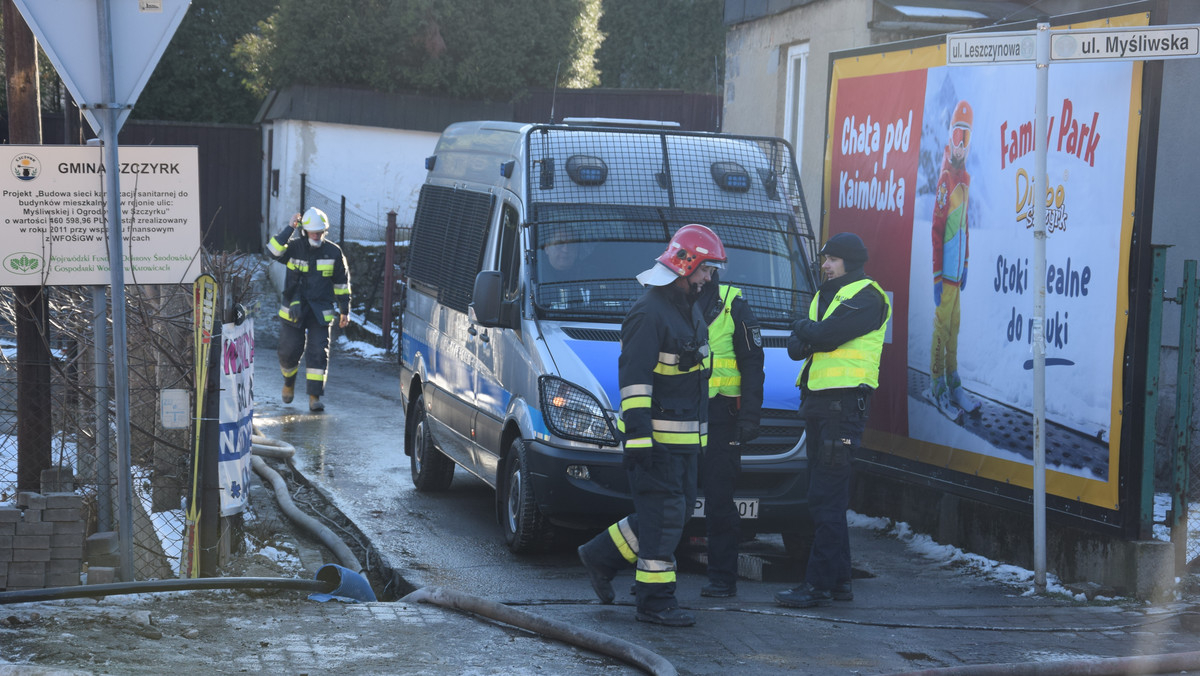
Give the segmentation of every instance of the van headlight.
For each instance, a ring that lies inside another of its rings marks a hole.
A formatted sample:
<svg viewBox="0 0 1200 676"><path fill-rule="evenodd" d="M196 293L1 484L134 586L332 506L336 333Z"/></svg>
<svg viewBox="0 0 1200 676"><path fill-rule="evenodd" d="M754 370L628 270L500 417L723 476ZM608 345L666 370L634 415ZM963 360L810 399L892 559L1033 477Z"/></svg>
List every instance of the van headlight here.
<svg viewBox="0 0 1200 676"><path fill-rule="evenodd" d="M543 375L539 380L541 409L546 424L555 435L562 438L615 447L619 445L613 424L596 397L586 390L561 378Z"/></svg>

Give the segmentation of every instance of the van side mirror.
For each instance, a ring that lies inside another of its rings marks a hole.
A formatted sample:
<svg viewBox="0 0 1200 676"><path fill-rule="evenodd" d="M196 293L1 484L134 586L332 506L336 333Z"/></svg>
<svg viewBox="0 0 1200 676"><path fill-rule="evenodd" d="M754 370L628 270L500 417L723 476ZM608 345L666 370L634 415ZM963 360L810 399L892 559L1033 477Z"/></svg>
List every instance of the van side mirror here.
<svg viewBox="0 0 1200 676"><path fill-rule="evenodd" d="M485 327L516 328L516 320L514 316L515 303L504 303L503 298L503 279L500 271L480 271L476 277L472 297L472 301L469 306L470 319L474 322Z"/></svg>

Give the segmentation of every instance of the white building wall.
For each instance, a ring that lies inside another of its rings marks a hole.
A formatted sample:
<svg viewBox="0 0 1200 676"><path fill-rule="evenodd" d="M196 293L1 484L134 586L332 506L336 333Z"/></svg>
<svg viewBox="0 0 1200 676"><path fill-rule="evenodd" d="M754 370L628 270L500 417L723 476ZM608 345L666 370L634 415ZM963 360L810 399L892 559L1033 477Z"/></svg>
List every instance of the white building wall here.
<svg viewBox="0 0 1200 676"><path fill-rule="evenodd" d="M398 225L411 225L420 190L426 176L423 159L433 154L440 133L422 132L306 121L278 120L264 126L264 157L266 157L268 130L274 130L271 166L264 166L265 206L269 215L268 234L276 233L300 207L301 176L305 174L308 186L336 199L345 196L347 208L384 225L388 211L396 210ZM270 193L271 169L278 169L280 174L278 195ZM329 215L336 223L337 213Z"/></svg>
<svg viewBox="0 0 1200 676"><path fill-rule="evenodd" d="M822 220L819 215L824 152L829 60L830 52L871 44L868 23L872 15L872 0L825 0L801 6L779 14L730 27L726 39L726 62L723 119L723 130L733 133L789 137L786 128L787 54L791 46L808 43L809 49L803 108L804 130L799 160L802 185L814 225Z"/></svg>

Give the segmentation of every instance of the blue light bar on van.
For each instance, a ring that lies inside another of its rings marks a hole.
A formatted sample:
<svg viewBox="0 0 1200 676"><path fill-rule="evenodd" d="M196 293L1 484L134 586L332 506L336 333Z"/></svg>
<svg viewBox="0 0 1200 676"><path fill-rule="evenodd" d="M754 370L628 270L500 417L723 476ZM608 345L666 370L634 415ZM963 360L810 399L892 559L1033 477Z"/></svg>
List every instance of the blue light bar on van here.
<svg viewBox="0 0 1200 676"><path fill-rule="evenodd" d="M432 171L436 163L437 155L432 155L425 158L425 167L427 171Z"/></svg>
<svg viewBox="0 0 1200 676"><path fill-rule="evenodd" d="M507 178L511 178L515 165L515 161L510 161L502 163L500 166L500 173L502 177Z"/></svg>
<svg viewBox="0 0 1200 676"><path fill-rule="evenodd" d="M747 192L750 187L750 177L746 169L736 162L716 162L711 165L711 172L714 180L722 190L737 192Z"/></svg>
<svg viewBox="0 0 1200 676"><path fill-rule="evenodd" d="M567 159L566 167L568 175L575 184L589 186L601 185L606 181L608 169L604 161L598 157L583 155L574 155Z"/></svg>

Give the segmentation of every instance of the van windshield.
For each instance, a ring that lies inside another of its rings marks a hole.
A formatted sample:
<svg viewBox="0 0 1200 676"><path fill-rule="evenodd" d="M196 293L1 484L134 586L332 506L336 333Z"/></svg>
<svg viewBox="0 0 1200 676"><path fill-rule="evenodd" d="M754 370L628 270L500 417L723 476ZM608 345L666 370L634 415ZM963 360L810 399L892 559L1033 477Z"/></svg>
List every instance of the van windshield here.
<svg viewBox="0 0 1200 676"><path fill-rule="evenodd" d="M740 287L764 328L788 329L792 320L807 308L813 292L812 278L795 225L789 214L596 204L561 204L537 203L533 215L533 235L537 253L533 272L534 302L540 317L619 323L644 290L634 277L653 265L676 229L689 223L701 223L715 230L724 245L729 259L720 280Z"/></svg>

